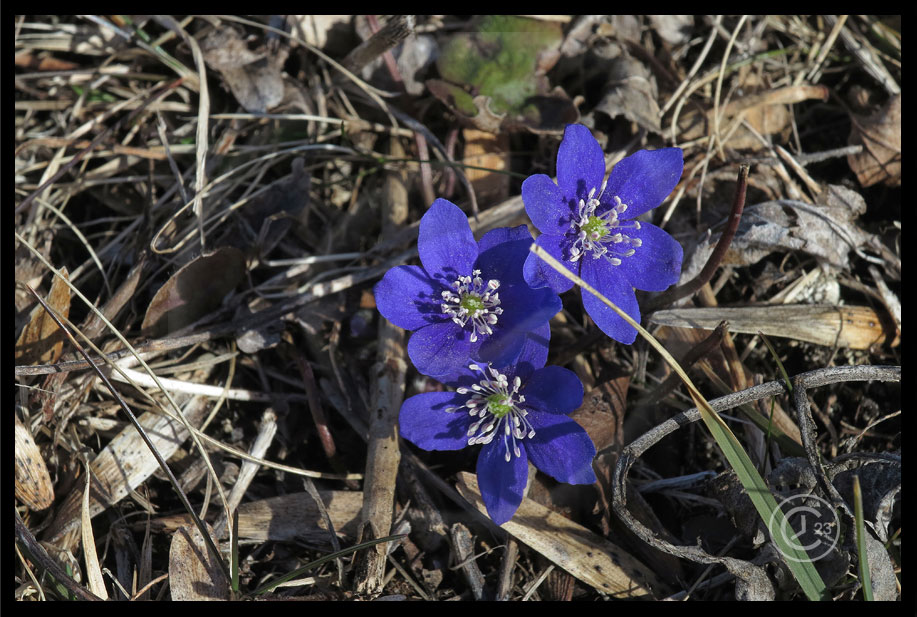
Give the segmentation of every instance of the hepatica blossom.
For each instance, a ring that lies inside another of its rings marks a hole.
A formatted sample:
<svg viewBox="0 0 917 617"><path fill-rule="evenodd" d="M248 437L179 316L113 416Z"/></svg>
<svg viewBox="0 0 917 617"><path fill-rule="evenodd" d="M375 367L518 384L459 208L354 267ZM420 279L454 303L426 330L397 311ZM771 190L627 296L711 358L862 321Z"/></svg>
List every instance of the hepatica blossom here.
<svg viewBox="0 0 917 617"><path fill-rule="evenodd" d="M537 243L639 323L640 314L634 290L662 291L678 281L683 255L682 247L667 233L655 225L636 220L638 216L658 206L673 190L683 171L683 152L678 148L639 151L619 162L606 180L603 150L588 129L581 125L567 125L557 156L557 184L544 174L529 176L522 185L522 196L526 211L532 222L542 233ZM629 344L636 339L636 330L591 293L583 292L583 307L603 332L618 341ZM524 264L524 278L533 286L547 285L559 294L568 290L573 284L532 253Z"/></svg>
<svg viewBox="0 0 917 617"><path fill-rule="evenodd" d="M546 348L549 334L546 324L562 307L559 296L549 287L531 288L521 274L533 238L525 226L494 229L475 241L465 216L458 207L444 199L437 199L420 220L418 250L422 266L397 266L387 272L374 289L377 308L384 317L397 326L413 331L407 347L408 355L419 372L446 380L467 369L469 362L491 363L498 367L508 365L518 357L526 340ZM537 330L543 334L533 338L532 333Z"/></svg>
<svg viewBox="0 0 917 617"><path fill-rule="evenodd" d="M547 348L528 339L516 363L506 368L496 368L492 365L472 363L447 384L455 388L455 392L434 392L415 395L405 401L400 412L400 429L402 436L425 450L458 450L469 446L482 445L477 462L477 478L483 501L492 520L500 525L512 517L521 502L528 478L528 462L559 481L572 484L590 484L596 481L591 464L596 450L586 431L567 415L580 406L583 396L583 385L572 371L558 366L544 366L547 356ZM545 335L549 325L539 328Z"/></svg>

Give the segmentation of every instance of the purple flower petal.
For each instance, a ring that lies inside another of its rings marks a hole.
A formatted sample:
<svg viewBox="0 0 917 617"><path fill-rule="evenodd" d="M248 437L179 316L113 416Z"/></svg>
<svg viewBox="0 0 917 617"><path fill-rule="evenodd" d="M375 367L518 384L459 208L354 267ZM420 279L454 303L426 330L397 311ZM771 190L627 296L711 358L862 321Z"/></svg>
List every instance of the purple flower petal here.
<svg viewBox="0 0 917 617"><path fill-rule="evenodd" d="M531 462L540 470L561 482L572 484L590 484L595 482L596 478L592 468L592 462L596 452L595 447L585 430L573 420L564 415L533 412L528 416L535 429L535 437L523 441Z"/></svg>
<svg viewBox="0 0 917 617"><path fill-rule="evenodd" d="M627 279L613 266L603 258L595 259L587 256L582 259L581 278L639 323L640 319L639 307L632 287ZM584 308L600 329L613 339L625 344L633 344L637 334L636 330L625 321L614 311L591 293L583 289L582 296Z"/></svg>
<svg viewBox="0 0 917 617"><path fill-rule="evenodd" d="M557 366L548 366L535 371L527 380L519 392L525 397L525 405L541 412L556 414L568 414L580 407L583 399L583 387L579 378L571 371L565 368Z"/></svg>
<svg viewBox="0 0 917 617"><path fill-rule="evenodd" d="M605 163L603 150L586 126L574 124L566 127L557 155L557 183L566 198L575 200L586 199L591 189L600 190L605 174Z"/></svg>
<svg viewBox="0 0 917 617"><path fill-rule="evenodd" d="M502 306L506 307L498 325L502 332L508 333L513 331L525 333L531 331L542 324L550 320L562 307L562 302L557 294L549 287L542 287L534 289L521 280L519 284L508 286L499 290Z"/></svg>
<svg viewBox="0 0 917 617"><path fill-rule="evenodd" d="M466 217L458 207L445 199L437 199L423 216L419 227L418 250L421 262L429 275L434 279L442 280L447 287L459 276L470 275L478 255L478 249Z"/></svg>
<svg viewBox="0 0 917 617"><path fill-rule="evenodd" d="M683 247L666 232L658 227L649 223L641 222L641 230L628 230L627 235L640 239L642 244L631 257L623 258L618 270L625 276L632 286L645 291L662 291L679 281L683 256Z"/></svg>
<svg viewBox="0 0 917 617"><path fill-rule="evenodd" d="M604 210L615 205L614 196L619 197L623 203L627 205L627 211L620 217L625 220L630 220L660 205L672 191L681 177L684 163L682 150L678 148L666 148L655 150L641 150L620 161L613 169L609 177L607 186L601 198L601 203L606 206Z"/></svg>
<svg viewBox="0 0 917 617"><path fill-rule="evenodd" d="M407 347L408 354L414 365L420 373L434 377L454 373L469 363L469 359L480 343L474 344L470 343L470 333L463 330L451 320L441 323L429 325L419 329L412 334Z"/></svg>
<svg viewBox="0 0 917 617"><path fill-rule="evenodd" d="M548 355L548 348L550 340L550 323L546 322L528 334L517 359L512 367L507 367L507 375L510 380L518 375L524 383L534 371L545 366Z"/></svg>
<svg viewBox="0 0 917 617"><path fill-rule="evenodd" d="M572 216L572 211L564 199L564 193L550 177L544 174L531 175L523 182L521 190L525 210L535 227L545 234L563 235L569 227Z"/></svg>
<svg viewBox="0 0 917 617"><path fill-rule="evenodd" d="M478 247L479 255L482 255L489 250L504 243L525 241L532 243L532 236L526 225L520 225L515 227L502 227L490 230L484 234L478 242Z"/></svg>
<svg viewBox="0 0 917 617"><path fill-rule="evenodd" d="M401 408L399 418L399 427L401 435L419 447L426 450L458 450L467 446L468 437L467 432L472 420L465 409L448 414L444 409L462 406L469 396L450 392L431 392L416 395L405 400Z"/></svg>
<svg viewBox="0 0 917 617"><path fill-rule="evenodd" d="M486 364L490 363L498 367L513 363L518 357L527 339L528 332L520 329L506 331L498 337L487 337L481 344L477 352L473 357L478 364Z"/></svg>
<svg viewBox="0 0 917 617"><path fill-rule="evenodd" d="M440 284L430 279L424 269L418 266L396 266L388 271L374 288L374 294L377 307L381 315L397 326L410 331L445 319L441 312Z"/></svg>
<svg viewBox="0 0 917 617"><path fill-rule="evenodd" d="M567 291L573 286L573 282L568 279L554 269L538 256L530 252L523 266L523 277L528 284L533 287L549 286L556 293L560 294ZM563 236L544 234L536 238L536 244L544 249L552 256L577 275L579 268L578 262L570 262L565 260L563 254L567 241Z"/></svg>
<svg viewBox="0 0 917 617"><path fill-rule="evenodd" d="M499 228L486 233L479 243L480 254L475 264L476 268L480 270L482 279L486 281L492 279L499 280L501 285L500 291L501 295L505 286L518 283L523 284L522 269L529 252L529 248L533 241L531 235L526 226L522 225L515 228Z"/></svg>
<svg viewBox="0 0 917 617"><path fill-rule="evenodd" d="M509 520L517 510L522 500L528 477L528 468L525 448L520 446L521 456L512 455L510 462L505 459L506 450L502 432L491 442L483 446L477 462L477 476L480 492L490 518L499 525Z"/></svg>

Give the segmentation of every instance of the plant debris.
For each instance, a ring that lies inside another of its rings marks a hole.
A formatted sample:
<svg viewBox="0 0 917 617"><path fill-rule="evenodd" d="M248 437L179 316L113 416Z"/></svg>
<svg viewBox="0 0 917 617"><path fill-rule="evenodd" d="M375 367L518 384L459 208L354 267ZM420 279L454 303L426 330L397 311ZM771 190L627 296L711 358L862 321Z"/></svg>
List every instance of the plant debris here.
<svg viewBox="0 0 917 617"><path fill-rule="evenodd" d="M684 250L682 284L703 271L732 215L738 169L749 169L739 229L708 282L678 301L640 290L645 321L732 429L792 525L801 526L799 506L846 531L830 548L808 554L833 601L864 599L859 557L866 556L874 599L901 600L901 16L571 16L262 16L17 15L14 20L15 415L16 599L573 600L791 600L806 597L778 546L676 376L643 339L626 346L606 337L584 310L580 293L566 293L550 327L549 365L564 366L584 387L583 405L572 413L596 445L595 485L563 485L531 466L518 512L500 527L487 517L475 479L477 449L423 452L401 437L397 423L404 399L449 389L409 365L406 333L380 316L372 289L392 267L418 264L418 224L436 198L450 201L477 241L494 228L530 224L521 196L522 181L541 173L553 184L558 150L567 124L580 123L598 143L607 174L636 151L680 148L684 171L668 198L639 219L664 229ZM855 493L862 500L863 546L855 545ZM45 302L90 358L81 356L38 300ZM127 418L125 406L138 418L144 437Z"/></svg>

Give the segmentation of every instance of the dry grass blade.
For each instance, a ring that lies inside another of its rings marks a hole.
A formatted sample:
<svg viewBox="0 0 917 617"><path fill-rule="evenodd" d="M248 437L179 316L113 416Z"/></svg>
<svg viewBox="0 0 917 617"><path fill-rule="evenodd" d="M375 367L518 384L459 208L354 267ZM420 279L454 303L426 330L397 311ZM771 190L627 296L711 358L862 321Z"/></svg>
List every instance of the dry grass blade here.
<svg viewBox="0 0 917 617"><path fill-rule="evenodd" d="M109 389L113 393L132 422L133 427L155 460L156 464L165 472L176 489L187 511L191 514L199 528L203 528L203 524L194 512L171 471L150 436L134 415L130 409L118 395L116 390L96 365L91 363L89 356L75 340L59 319L36 293L30 289L37 299L53 318L57 324L66 335L72 345L87 359ZM123 482L123 474L124 462L112 465L110 477L114 482L108 488L123 490L125 494L131 487ZM65 519L63 523L58 523L58 532L62 535L67 535L73 532L73 522ZM220 558L218 550L207 535L205 540L209 549L223 568L227 568ZM103 498L110 504L110 493L106 496L103 488ZM86 508L80 508L81 512L90 510L88 503ZM176 448L182 442L173 442ZM138 448L130 451L143 451ZM100 506L100 511L107 506ZM73 492L71 496L78 494Z"/></svg>
<svg viewBox="0 0 917 617"><path fill-rule="evenodd" d="M90 496L91 474L86 473L80 511L80 526L83 551L89 587L91 591L104 600L109 598L100 567L91 520L89 508Z"/></svg>

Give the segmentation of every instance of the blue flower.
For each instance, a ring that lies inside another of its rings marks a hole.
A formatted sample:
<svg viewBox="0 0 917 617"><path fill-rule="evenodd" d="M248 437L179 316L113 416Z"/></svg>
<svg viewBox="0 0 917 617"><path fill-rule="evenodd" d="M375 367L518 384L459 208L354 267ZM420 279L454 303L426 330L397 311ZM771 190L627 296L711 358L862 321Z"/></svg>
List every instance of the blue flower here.
<svg viewBox="0 0 917 617"><path fill-rule="evenodd" d="M405 401L400 412L400 434L421 448L428 450L458 450L471 445L483 444L477 460L477 478L483 501L492 520L500 525L511 518L521 503L528 476L528 462L559 481L572 484L592 484L596 479L591 465L597 451L586 431L567 415L582 405L583 385L572 371L558 366L545 366L547 348L529 341L525 344L516 364L503 369L472 364L448 384L456 388L456 392L434 392L415 395ZM546 323L542 328L544 335L549 327Z"/></svg>
<svg viewBox="0 0 917 617"><path fill-rule="evenodd" d="M408 355L419 372L445 380L464 370L471 361L504 366L514 362L527 339L546 347L550 332L543 327L563 307L558 296L551 288L532 289L523 278L522 271L533 238L524 225L494 229L475 242L466 217L457 206L443 199L437 199L423 216L419 225L418 251L422 266L397 266L388 271L374 289L377 309L392 324L413 332L407 347ZM546 333L533 339L530 335L537 330Z"/></svg>
<svg viewBox="0 0 917 617"><path fill-rule="evenodd" d="M527 214L542 234L535 242L605 296L635 320L640 322L640 313L634 290L662 291L678 281L683 257L682 247L667 233L655 225L635 220L638 216L658 206L673 190L683 172L683 156L680 148L639 151L619 162L604 182L605 161L602 148L584 125L567 125L557 156L557 184L544 174L530 176L522 184L522 196ZM583 293L583 307L602 331L619 342L630 344L636 339L636 330L591 293ZM569 290L572 283L532 253L524 264L524 278L533 286L547 285L559 293Z"/></svg>

